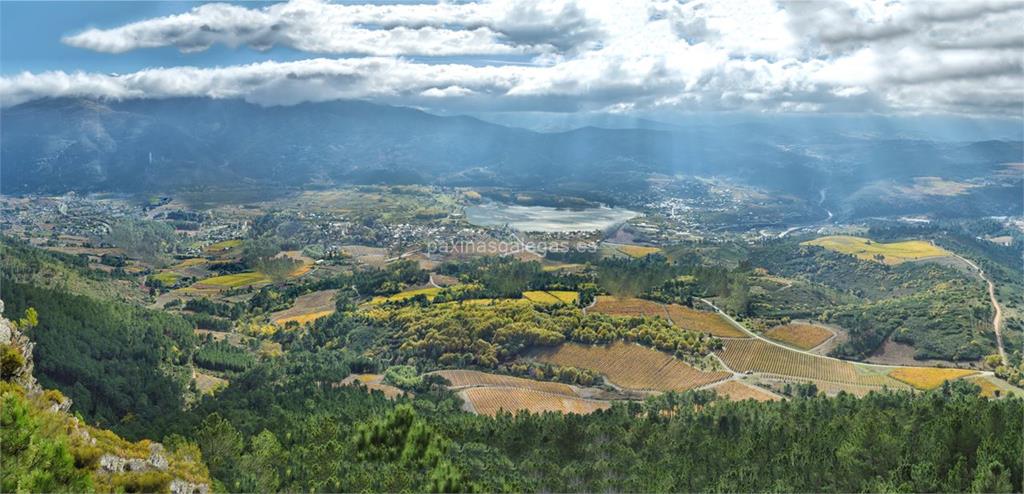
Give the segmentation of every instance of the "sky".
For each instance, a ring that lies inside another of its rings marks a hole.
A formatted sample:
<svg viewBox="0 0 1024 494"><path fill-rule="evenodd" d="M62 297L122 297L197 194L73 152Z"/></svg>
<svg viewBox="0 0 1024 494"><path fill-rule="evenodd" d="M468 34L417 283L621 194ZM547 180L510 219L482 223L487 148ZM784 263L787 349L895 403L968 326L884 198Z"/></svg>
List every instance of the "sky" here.
<svg viewBox="0 0 1024 494"><path fill-rule="evenodd" d="M645 0L539 0L372 4L295 0L284 2L0 2L0 105L9 106L44 97L65 96L122 99L192 96L239 98L262 105L287 105L310 101L361 99L446 112L542 112L634 114L741 112L780 114L946 115L1020 119L1024 106L1024 0L921 1Z"/></svg>

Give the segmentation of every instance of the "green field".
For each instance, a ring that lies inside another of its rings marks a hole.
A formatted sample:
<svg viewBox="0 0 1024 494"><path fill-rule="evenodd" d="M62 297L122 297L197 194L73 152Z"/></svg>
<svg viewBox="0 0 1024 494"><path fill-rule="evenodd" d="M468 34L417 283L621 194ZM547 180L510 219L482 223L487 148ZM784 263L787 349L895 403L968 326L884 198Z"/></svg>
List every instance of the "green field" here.
<svg viewBox="0 0 1024 494"><path fill-rule="evenodd" d="M150 279L158 281L167 287L173 286L181 278L177 273L170 271L166 271L150 275L149 276Z"/></svg>
<svg viewBox="0 0 1024 494"><path fill-rule="evenodd" d="M389 296L378 296L373 298L370 303L373 304L379 304L387 302L394 302L408 299L418 295L424 295L429 300L431 300L443 289L434 287L425 288L405 291Z"/></svg>
<svg viewBox="0 0 1024 494"><path fill-rule="evenodd" d="M215 243L208 246L205 249L206 252L219 252L229 250L241 246L243 240L237 239L233 239L231 240L227 240Z"/></svg>
<svg viewBox="0 0 1024 494"><path fill-rule="evenodd" d="M561 303L568 304L574 304L579 298L579 293L574 291L527 291L522 293L522 297L536 303L549 304L557 304Z"/></svg>
<svg viewBox="0 0 1024 494"><path fill-rule="evenodd" d="M887 264L898 264L903 262L935 257L950 256L949 252L926 241L916 240L888 243L879 243L866 238L850 236L828 236L801 243L807 245L819 246L841 253L854 255L861 259L878 261Z"/></svg>
<svg viewBox="0 0 1024 494"><path fill-rule="evenodd" d="M244 286L268 283L272 280L264 274L259 272L245 272L208 278L200 281L197 285L221 288L235 288Z"/></svg>

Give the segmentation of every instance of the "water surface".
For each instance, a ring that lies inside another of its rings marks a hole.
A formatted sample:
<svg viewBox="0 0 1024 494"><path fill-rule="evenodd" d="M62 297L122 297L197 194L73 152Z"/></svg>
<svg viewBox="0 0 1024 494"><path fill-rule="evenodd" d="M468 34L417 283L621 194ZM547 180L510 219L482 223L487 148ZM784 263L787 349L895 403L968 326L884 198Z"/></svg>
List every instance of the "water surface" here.
<svg viewBox="0 0 1024 494"><path fill-rule="evenodd" d="M640 215L640 213L626 209L605 207L589 208L580 210L560 209L551 207L511 205L491 202L466 208L466 216L469 222L478 226L497 227L507 225L517 230L531 232L561 232L603 230Z"/></svg>

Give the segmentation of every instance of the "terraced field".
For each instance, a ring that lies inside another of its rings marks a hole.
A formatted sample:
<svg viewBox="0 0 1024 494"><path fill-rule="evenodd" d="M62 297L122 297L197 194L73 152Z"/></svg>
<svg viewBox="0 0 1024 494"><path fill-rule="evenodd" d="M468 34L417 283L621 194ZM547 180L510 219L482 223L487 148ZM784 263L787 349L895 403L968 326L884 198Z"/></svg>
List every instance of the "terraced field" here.
<svg viewBox="0 0 1024 494"><path fill-rule="evenodd" d="M533 413L553 412L564 413L587 414L609 408L612 404L608 401L584 399L529 389L496 387L472 387L459 391L459 395L473 412L482 415L495 416L502 410L514 413L521 410Z"/></svg>
<svg viewBox="0 0 1024 494"><path fill-rule="evenodd" d="M765 333L765 337L781 342L800 349L807 350L814 348L832 337L834 333L823 327L810 324L792 323L773 328Z"/></svg>
<svg viewBox="0 0 1024 494"><path fill-rule="evenodd" d="M450 388L454 389L474 387L497 387L527 389L572 397L578 397L577 393L567 384L545 381L540 381L512 376L488 373L479 371L458 369L437 371L433 373L445 378L451 383Z"/></svg>
<svg viewBox="0 0 1024 494"><path fill-rule="evenodd" d="M602 374L612 383L623 388L646 391L684 391L722 380L730 376L728 372L707 372L699 370L668 354L639 345L616 342L608 346L593 346L570 343L563 344L556 348L537 351L533 356L538 361L559 365L591 369Z"/></svg>
<svg viewBox="0 0 1024 494"><path fill-rule="evenodd" d="M751 385L735 380L730 380L710 388L718 394L727 398L732 401L741 401L751 399L757 401L777 401L782 399L779 396Z"/></svg>
<svg viewBox="0 0 1024 494"><path fill-rule="evenodd" d="M935 257L950 256L949 252L926 241L916 240L888 243L879 243L866 238L840 235L841 236L828 236L804 242L801 244L820 246L837 252L854 255L859 258L865 260L879 261L891 265L898 264L903 262Z"/></svg>
<svg viewBox="0 0 1024 494"><path fill-rule="evenodd" d="M878 387L884 386L906 388L907 385L888 376L888 368L879 368L860 366L853 363L806 354L775 345L759 339L738 339L725 341L724 349L715 352L728 367L738 372L750 371L819 381L845 383Z"/></svg>

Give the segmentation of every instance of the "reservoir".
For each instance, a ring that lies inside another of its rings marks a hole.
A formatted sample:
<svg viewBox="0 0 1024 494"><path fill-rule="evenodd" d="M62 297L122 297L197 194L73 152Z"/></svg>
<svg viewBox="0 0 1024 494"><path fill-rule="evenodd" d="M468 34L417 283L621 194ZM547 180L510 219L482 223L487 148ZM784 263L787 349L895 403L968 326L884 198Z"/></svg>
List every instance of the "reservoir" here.
<svg viewBox="0 0 1024 494"><path fill-rule="evenodd" d="M577 210L538 206L523 206L492 202L466 207L465 211L467 220L474 225L489 227L499 227L507 225L516 230L528 232L562 232L604 230L640 215L640 213L626 209L605 207L590 208Z"/></svg>

